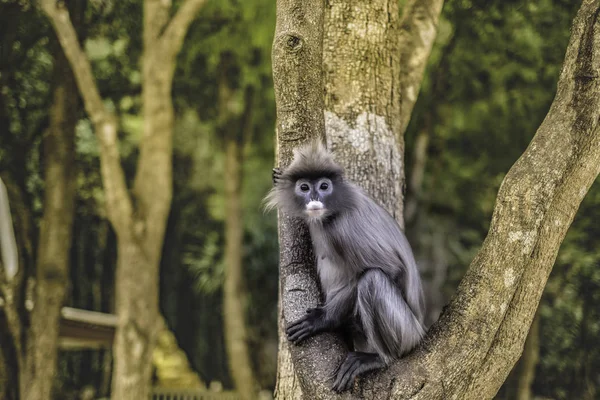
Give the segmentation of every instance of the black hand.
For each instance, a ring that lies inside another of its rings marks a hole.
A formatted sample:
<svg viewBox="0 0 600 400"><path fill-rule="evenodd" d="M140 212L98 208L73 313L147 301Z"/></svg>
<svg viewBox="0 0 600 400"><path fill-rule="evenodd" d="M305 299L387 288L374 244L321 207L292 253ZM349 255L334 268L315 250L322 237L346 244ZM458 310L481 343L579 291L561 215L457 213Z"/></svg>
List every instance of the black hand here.
<svg viewBox="0 0 600 400"><path fill-rule="evenodd" d="M290 341L297 344L311 336L326 329L327 325L324 318L325 314L322 308L312 308L307 310L307 314L300 319L288 325L286 332Z"/></svg>
<svg viewBox="0 0 600 400"><path fill-rule="evenodd" d="M281 176L283 173L281 169L279 168L273 168L272 173L273 185L276 186L278 182L279 181L281 180Z"/></svg>

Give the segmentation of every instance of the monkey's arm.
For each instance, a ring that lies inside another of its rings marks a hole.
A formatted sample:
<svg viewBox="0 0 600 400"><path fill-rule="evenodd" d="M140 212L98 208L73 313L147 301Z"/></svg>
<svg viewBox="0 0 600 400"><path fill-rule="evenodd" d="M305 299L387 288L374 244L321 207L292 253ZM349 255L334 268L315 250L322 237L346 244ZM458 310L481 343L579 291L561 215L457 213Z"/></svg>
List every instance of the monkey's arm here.
<svg viewBox="0 0 600 400"><path fill-rule="evenodd" d="M347 285L327 295L327 299L324 306L308 309L306 315L298 320L288 325L286 332L290 341L294 343L298 343L307 338L321 332L328 331L338 328L343 324L353 308L356 294L356 289L355 285Z"/></svg>

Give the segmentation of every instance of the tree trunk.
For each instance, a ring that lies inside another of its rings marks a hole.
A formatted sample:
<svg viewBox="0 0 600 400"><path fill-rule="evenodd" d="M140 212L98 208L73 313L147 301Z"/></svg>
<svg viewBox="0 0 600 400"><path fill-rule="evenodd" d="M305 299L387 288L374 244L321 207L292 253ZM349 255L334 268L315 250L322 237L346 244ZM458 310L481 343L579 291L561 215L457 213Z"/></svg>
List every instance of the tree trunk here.
<svg viewBox="0 0 600 400"><path fill-rule="evenodd" d="M157 275L153 273L157 265L156 258L152 260L148 258L144 252L147 248L143 248L132 238L118 239L118 254L116 276L116 307L118 319L118 327L113 348L113 373L111 398L120 399L148 398L152 373L152 352L156 337L156 321L158 317L158 302ZM162 242L155 242L154 245L161 249Z"/></svg>
<svg viewBox="0 0 600 400"><path fill-rule="evenodd" d="M0 335L2 339L0 347L2 362L0 369L0 381L10 382L10 386L0 387L0 395L10 400L21 398L23 391L25 355L24 347L26 339L25 335L29 317L28 313L25 307L26 287L24 281L25 271L30 270L33 251L31 241L31 235L32 217L25 201L23 192L17 184L6 174L0 181L0 232L2 244L1 248L2 256L0 263ZM16 264L14 258L15 246L18 250ZM7 268L6 262L14 264Z"/></svg>
<svg viewBox="0 0 600 400"><path fill-rule="evenodd" d="M323 59L325 75L325 120L328 148L334 152L337 161L344 166L348 178L363 188L396 218L403 226L403 195L404 173L403 164L404 142L400 132L400 55L398 2L394 0L376 0L369 2L356 2L344 1L328 2L325 15L324 50Z"/></svg>
<svg viewBox="0 0 600 400"><path fill-rule="evenodd" d="M561 243L582 199L600 171L600 40L600 0L584 0L573 25L572 35L559 81L557 94L549 112L527 150L507 174L500 188L488 236L462 281L455 296L419 348L387 368L360 380L352 395L372 399L486 399L494 396L521 353L526 334ZM289 222L283 218L280 223L282 309L287 322L297 318L301 310L315 304L308 300L318 298L317 287L305 272L306 258L290 258L306 243L298 228L293 235ZM295 371L306 398L329 398L335 395L324 387L323 378L335 370L342 356L341 349L331 349L331 335L318 335L299 349L291 348ZM304 92L290 98L276 97L279 122L286 114L294 112L294 108L285 105L309 103ZM285 82L276 72L286 61L273 56L276 93L285 93L280 85L291 82L289 76ZM299 69L305 68L305 63L296 63ZM287 73L293 77L298 68ZM289 148L278 149L286 155ZM279 162L285 165L287 158Z"/></svg>
<svg viewBox="0 0 600 400"><path fill-rule="evenodd" d="M224 323L226 347L228 356L229 368L237 391L243 398L255 398L257 389L247 342L248 338L245 314L246 291L243 286L242 248L243 240L243 220L241 200L241 149L240 142L230 137L226 142L225 161L225 208L226 212L225 227L225 278L223 291Z"/></svg>
<svg viewBox="0 0 600 400"><path fill-rule="evenodd" d="M45 184L44 203L44 212L41 223L38 252L34 306L31 315L31 325L27 337L25 369L22 381L22 394L24 399L50 399L57 363L59 322L69 275L69 253L71 242L75 192L74 156L75 152L75 130L78 112L78 92L70 67L59 48L55 58L53 103L50 113L50 127L44 138L44 180Z"/></svg>
<svg viewBox="0 0 600 400"><path fill-rule="evenodd" d="M248 294L244 284L243 255L243 237L244 231L242 201L242 172L243 148L250 135L251 126L253 89L249 87L245 91L243 112L232 106L236 95L235 91L231 86L231 76L235 74L232 69L232 54L224 51L220 56L220 65L218 101L219 111L219 130L224 139L225 157L224 163L225 195L225 235L223 305L224 336L229 370L237 392L245 398L255 398L258 389L248 345L248 336L246 320L246 301Z"/></svg>
<svg viewBox="0 0 600 400"><path fill-rule="evenodd" d="M14 335L14 321L11 317L11 313L14 309L11 304L7 304L6 300L9 288L7 284L3 283L0 287L0 328L0 359L0 399L11 400L17 400L20 398L19 394L21 366L20 351L20 343ZM2 203L6 204L7 197L3 182L0 178L0 207L2 207ZM0 273L4 274L4 265L0 258Z"/></svg>
<svg viewBox="0 0 600 400"><path fill-rule="evenodd" d="M172 194L172 147L173 109L171 97L171 87L176 58L188 29L205 0L184 0L171 18L171 3L160 0L144 0L144 13L142 75L142 94L144 122L137 168L132 193L128 191L117 145L118 122L115 115L105 107L92 74L91 66L79 43L68 14L62 3L51 0L42 0L41 6L50 19L72 68L87 111L92 122L100 145L101 173L105 192L107 215L117 235L118 251L116 278L116 308L118 323L113 350L114 362L111 397L116 400L148 398L152 371L152 352L157 333L159 263Z"/></svg>
<svg viewBox="0 0 600 400"><path fill-rule="evenodd" d="M403 134L410 118L410 112L417 98L424 69L432 47L443 0L411 1L405 5L402 21L399 13L397 0L378 0L370 2L339 1L326 3L323 54L325 77L325 119L328 147L336 154L336 158L345 168L347 177L363 188L395 217L403 227L404 147Z"/></svg>
<svg viewBox="0 0 600 400"><path fill-rule="evenodd" d="M322 61L324 0L277 0L276 27L272 51L274 87L277 111L276 164L282 168L291 162L293 148L311 139L324 138ZM298 398L302 391L305 398L320 399L329 391L328 377L331 372L312 362L315 359L333 359L337 363L342 361L342 341L330 334L321 335L321 346L313 339L309 339L302 347L290 346L283 333L285 324L299 318L307 308L316 306L320 299L307 227L297 221L279 213L280 273L279 298L293 297L293 303L279 302L279 325L280 343L278 357L278 372L275 392L278 398ZM297 375L293 370L310 371L310 374Z"/></svg>

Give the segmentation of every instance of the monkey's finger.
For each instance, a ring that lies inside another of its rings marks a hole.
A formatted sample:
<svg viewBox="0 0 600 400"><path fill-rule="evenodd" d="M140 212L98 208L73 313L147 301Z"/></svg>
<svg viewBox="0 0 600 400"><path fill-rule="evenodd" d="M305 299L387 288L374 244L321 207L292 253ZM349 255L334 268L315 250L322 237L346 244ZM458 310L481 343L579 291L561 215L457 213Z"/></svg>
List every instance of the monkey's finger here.
<svg viewBox="0 0 600 400"><path fill-rule="evenodd" d="M339 371L333 386L333 390L337 392L341 392L350 389L356 375L355 373L360 365L360 360L355 358L348 358L344 363Z"/></svg>
<svg viewBox="0 0 600 400"><path fill-rule="evenodd" d="M313 325L307 322L298 329L296 329L288 334L288 340L289 340L295 343L298 343L315 334L315 330Z"/></svg>
<svg viewBox="0 0 600 400"><path fill-rule="evenodd" d="M286 328L286 333L291 330L297 329L300 326L305 322L307 321L308 317L309 316L307 316L300 318L300 319L289 324Z"/></svg>
<svg viewBox="0 0 600 400"><path fill-rule="evenodd" d="M344 376L348 369L350 364L347 359L338 367L338 371L335 378L332 388L334 391L339 392L341 391L341 386Z"/></svg>
<svg viewBox="0 0 600 400"><path fill-rule="evenodd" d="M312 336L312 335L311 331L302 331L301 333L297 334L294 338L290 339L291 342L295 344L298 344L302 342L308 338Z"/></svg>
<svg viewBox="0 0 600 400"><path fill-rule="evenodd" d="M279 168L273 168L272 173L273 184L274 183L275 183L281 178L282 172Z"/></svg>
<svg viewBox="0 0 600 400"><path fill-rule="evenodd" d="M300 323L296 323L292 325L291 325L286 329L286 333L288 334L292 334L305 328L306 325L308 324L307 321L301 321Z"/></svg>
<svg viewBox="0 0 600 400"><path fill-rule="evenodd" d="M290 334L288 334L288 340L292 341L293 342L299 342L305 339L311 335L312 334L312 330L309 325L304 327Z"/></svg>
<svg viewBox="0 0 600 400"><path fill-rule="evenodd" d="M306 326L302 324L301 325L297 325L286 330L286 334L289 336L294 335L303 330L306 329Z"/></svg>

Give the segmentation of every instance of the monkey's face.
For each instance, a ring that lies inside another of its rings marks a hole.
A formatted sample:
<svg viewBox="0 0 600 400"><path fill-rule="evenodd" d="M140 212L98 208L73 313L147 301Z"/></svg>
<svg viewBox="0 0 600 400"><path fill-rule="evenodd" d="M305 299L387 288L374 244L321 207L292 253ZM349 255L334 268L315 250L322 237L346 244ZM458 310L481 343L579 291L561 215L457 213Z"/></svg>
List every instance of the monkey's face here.
<svg viewBox="0 0 600 400"><path fill-rule="evenodd" d="M332 194L334 189L332 181L328 178L313 179L315 180L305 179L300 179L296 181L295 190L296 197L299 205L304 208L304 212L309 219L321 219L327 215L329 211L327 207L328 201Z"/></svg>

